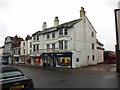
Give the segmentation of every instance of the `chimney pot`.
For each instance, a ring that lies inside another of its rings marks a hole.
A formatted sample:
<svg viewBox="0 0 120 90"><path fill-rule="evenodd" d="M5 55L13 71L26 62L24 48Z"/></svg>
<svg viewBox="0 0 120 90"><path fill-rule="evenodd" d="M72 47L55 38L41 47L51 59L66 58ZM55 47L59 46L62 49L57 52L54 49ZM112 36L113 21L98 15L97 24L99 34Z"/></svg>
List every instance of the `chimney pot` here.
<svg viewBox="0 0 120 90"><path fill-rule="evenodd" d="M56 15L54 22L54 27L58 26L59 24L59 20L57 16Z"/></svg>
<svg viewBox="0 0 120 90"><path fill-rule="evenodd" d="M43 22L42 29L43 30L47 28L46 22Z"/></svg>
<svg viewBox="0 0 120 90"><path fill-rule="evenodd" d="M85 12L83 7L81 7L80 14L80 18L83 18L85 16L86 12Z"/></svg>

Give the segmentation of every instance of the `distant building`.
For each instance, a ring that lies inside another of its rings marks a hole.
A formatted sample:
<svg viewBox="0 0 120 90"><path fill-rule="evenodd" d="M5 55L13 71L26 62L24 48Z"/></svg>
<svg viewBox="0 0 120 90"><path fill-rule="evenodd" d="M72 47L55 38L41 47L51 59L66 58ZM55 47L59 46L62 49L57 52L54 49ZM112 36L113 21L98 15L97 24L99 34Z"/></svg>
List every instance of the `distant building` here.
<svg viewBox="0 0 120 90"><path fill-rule="evenodd" d="M3 49L4 51L4 46L0 47L0 63L2 59Z"/></svg>
<svg viewBox="0 0 120 90"><path fill-rule="evenodd" d="M36 64L36 62L39 62L40 65L42 65L42 62L46 60L47 66L58 67L68 67L75 68L83 66L92 65L97 64L97 45L96 36L96 32L94 28L89 20L86 16L86 12L85 12L83 7L81 7L80 14L80 18L61 24L59 24L59 20L58 17L55 17L54 24L54 26L49 28L47 28L47 25L45 21L43 24L43 30L41 31L35 32L37 33L32 34L32 53L30 56L32 62L34 62L31 64Z"/></svg>
<svg viewBox="0 0 120 90"><path fill-rule="evenodd" d="M98 63L103 63L104 61L104 50L103 46L105 46L100 42L99 42L97 38L97 63L100 64Z"/></svg>
<svg viewBox="0 0 120 90"><path fill-rule="evenodd" d="M21 38L16 35L15 37L7 36L5 39L4 45L3 58L9 61L10 65L11 64L15 62L15 58L20 57L18 56L13 54L18 54L16 53L16 49L19 51L18 49L20 46L21 41L23 41L23 38Z"/></svg>
<svg viewBox="0 0 120 90"><path fill-rule="evenodd" d="M20 45L21 47L20 52L21 50L20 58L19 62L27 63L31 63L29 55L32 53L32 40L31 36L27 35L27 36L24 41L21 41L21 45Z"/></svg>

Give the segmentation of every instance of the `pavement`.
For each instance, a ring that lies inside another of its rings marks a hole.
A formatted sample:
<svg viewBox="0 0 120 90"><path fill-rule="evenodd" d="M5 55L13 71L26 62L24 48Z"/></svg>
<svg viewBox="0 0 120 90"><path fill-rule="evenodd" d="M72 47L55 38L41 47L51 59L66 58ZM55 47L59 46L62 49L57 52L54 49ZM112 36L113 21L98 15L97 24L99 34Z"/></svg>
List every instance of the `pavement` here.
<svg viewBox="0 0 120 90"><path fill-rule="evenodd" d="M91 65L77 68L69 68L55 67L46 67L46 69L59 70L76 70L89 71L97 71L101 72L99 71L104 72L112 72L110 71L116 72L116 64L100 64L96 65ZM25 64L20 64L17 66L21 66L35 68L39 68L43 69L45 68L39 65L35 65Z"/></svg>

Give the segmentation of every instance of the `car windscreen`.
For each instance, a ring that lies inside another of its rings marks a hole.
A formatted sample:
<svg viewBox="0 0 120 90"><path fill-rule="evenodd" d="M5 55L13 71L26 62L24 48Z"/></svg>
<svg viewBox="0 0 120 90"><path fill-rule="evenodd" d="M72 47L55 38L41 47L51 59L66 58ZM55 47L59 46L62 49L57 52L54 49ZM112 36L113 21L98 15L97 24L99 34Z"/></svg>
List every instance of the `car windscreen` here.
<svg viewBox="0 0 120 90"><path fill-rule="evenodd" d="M23 76L23 73L20 71L10 71L8 72L4 72L0 73L0 79L11 78L12 77Z"/></svg>

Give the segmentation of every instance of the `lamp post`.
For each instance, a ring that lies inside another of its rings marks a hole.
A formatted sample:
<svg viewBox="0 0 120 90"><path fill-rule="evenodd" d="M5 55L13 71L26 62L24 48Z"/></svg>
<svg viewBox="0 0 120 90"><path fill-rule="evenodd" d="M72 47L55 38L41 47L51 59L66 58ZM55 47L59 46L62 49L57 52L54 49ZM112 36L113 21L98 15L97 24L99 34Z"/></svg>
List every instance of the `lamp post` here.
<svg viewBox="0 0 120 90"><path fill-rule="evenodd" d="M116 9L114 10L115 16L115 20L116 34L116 55L117 63L117 67L116 68L118 73L120 73L120 9Z"/></svg>

